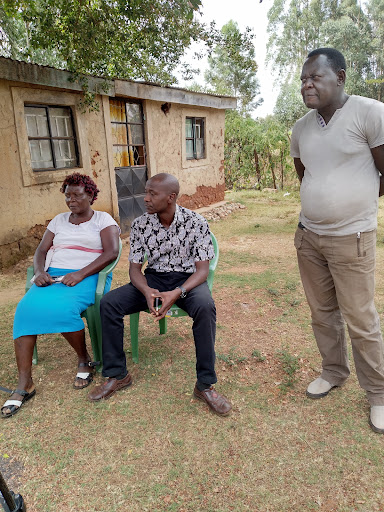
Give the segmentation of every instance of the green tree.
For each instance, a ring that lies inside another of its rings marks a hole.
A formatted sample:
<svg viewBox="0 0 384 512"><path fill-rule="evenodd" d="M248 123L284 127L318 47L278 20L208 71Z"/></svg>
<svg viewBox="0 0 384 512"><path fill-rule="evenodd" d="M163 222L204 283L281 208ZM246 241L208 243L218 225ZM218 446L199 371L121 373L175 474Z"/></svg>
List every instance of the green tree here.
<svg viewBox="0 0 384 512"><path fill-rule="evenodd" d="M247 113L255 109L263 100L254 100L259 93L259 83L256 75L258 67L255 58L254 35L248 27L243 34L239 29L237 24L232 20L222 27L220 42L216 46L212 54L208 59L209 68L205 73L205 80L209 87L217 94L230 95L236 96L239 100L239 111L243 113Z"/></svg>
<svg viewBox="0 0 384 512"><path fill-rule="evenodd" d="M380 101L384 101L384 55L383 51L384 45L384 0L370 0L367 4L367 9L372 29L372 43L373 53L371 57L371 64L373 77L367 80L367 85L369 89L369 96L375 98Z"/></svg>
<svg viewBox="0 0 384 512"><path fill-rule="evenodd" d="M285 126L277 120L275 116L270 116L265 119L255 120L248 116L242 116L238 111L228 111L226 114L225 135L224 164L226 185L228 189L237 188L254 188L261 189L265 187L284 188L286 182L295 182L291 159L288 158L290 142L289 133Z"/></svg>
<svg viewBox="0 0 384 512"><path fill-rule="evenodd" d="M309 52L318 47L335 47L344 54L347 64L347 74L346 91L351 94L357 94L382 99L384 92L384 60L382 50L384 42L384 21L383 16L384 0L367 0L363 8L358 0L275 0L268 14L269 21L268 30L270 35L268 45L268 58L279 75L280 81L283 85L276 105L275 112L281 121L287 124L288 121L294 123L303 113L303 107L299 107L299 92L300 86L299 77L304 60Z"/></svg>
<svg viewBox="0 0 384 512"><path fill-rule="evenodd" d="M150 80L167 84L176 82L173 73L180 62L186 48L194 41L204 41L209 45L213 43L214 29L199 22L197 15L202 0L3 0L0 4L0 25L1 29L0 50L2 55L19 58L41 64L48 64L50 59L76 74L85 73L110 77Z"/></svg>
<svg viewBox="0 0 384 512"><path fill-rule="evenodd" d="M274 113L279 121L288 129L292 127L298 119L302 117L308 110L303 101L300 90L300 73L297 71L282 84L276 102L274 109Z"/></svg>

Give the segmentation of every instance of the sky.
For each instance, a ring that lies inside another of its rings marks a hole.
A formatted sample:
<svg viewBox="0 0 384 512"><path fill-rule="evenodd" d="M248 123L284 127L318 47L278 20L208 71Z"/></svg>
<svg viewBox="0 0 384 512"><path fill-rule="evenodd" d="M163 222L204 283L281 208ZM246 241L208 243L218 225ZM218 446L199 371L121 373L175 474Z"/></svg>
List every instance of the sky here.
<svg viewBox="0 0 384 512"><path fill-rule="evenodd" d="M278 94L278 88L274 86L274 78L270 68L267 68L265 64L266 48L268 37L266 29L268 24L267 13L273 3L269 0L265 0L261 3L257 0L203 0L203 7L200 9L204 16L200 19L207 24L211 21L215 21L218 30L231 19L238 23L239 29L243 32L248 25L252 29L256 36L255 41L256 61L258 65L258 70L257 75L260 85L260 96L264 99L264 103L254 111L253 117L264 117L269 114L272 114ZM202 61L195 61L194 66L202 69L206 68L206 64ZM204 83L202 72L200 77L196 76L195 81L202 84Z"/></svg>

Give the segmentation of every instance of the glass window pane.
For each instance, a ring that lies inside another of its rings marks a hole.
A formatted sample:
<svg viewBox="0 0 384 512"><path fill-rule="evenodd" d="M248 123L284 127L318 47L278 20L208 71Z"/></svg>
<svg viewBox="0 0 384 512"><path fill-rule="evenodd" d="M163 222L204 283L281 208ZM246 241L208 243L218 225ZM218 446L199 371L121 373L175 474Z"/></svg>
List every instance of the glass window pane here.
<svg viewBox="0 0 384 512"><path fill-rule="evenodd" d="M128 144L127 137L126 125L124 124L116 124L112 123L111 125L112 129L112 138L113 144L121 144L126 145Z"/></svg>
<svg viewBox="0 0 384 512"><path fill-rule="evenodd" d="M48 123L45 108L29 107L25 107L25 115L26 119L27 129L28 136L33 137L40 137L49 136Z"/></svg>
<svg viewBox="0 0 384 512"><path fill-rule="evenodd" d="M143 130L143 126L141 125L128 125L128 131L130 142L130 143L134 145L139 144L144 144Z"/></svg>
<svg viewBox="0 0 384 512"><path fill-rule="evenodd" d="M54 140L53 143L56 161L56 168L68 168L77 166L77 161L74 140Z"/></svg>
<svg viewBox="0 0 384 512"><path fill-rule="evenodd" d="M193 122L191 118L186 118L186 137L189 138L193 137L193 131L192 124Z"/></svg>
<svg viewBox="0 0 384 512"><path fill-rule="evenodd" d="M130 153L131 165L145 165L145 161L144 148L143 146L130 146L129 151Z"/></svg>
<svg viewBox="0 0 384 512"><path fill-rule="evenodd" d="M193 140L186 140L186 152L187 158L194 158L193 145Z"/></svg>
<svg viewBox="0 0 384 512"><path fill-rule="evenodd" d="M132 123L142 123L141 108L142 107L138 104L134 103L126 103L127 117L127 122Z"/></svg>
<svg viewBox="0 0 384 512"><path fill-rule="evenodd" d="M53 161L51 152L51 148L49 140L30 140L29 142L31 158L32 169L36 169L53 168Z"/></svg>
<svg viewBox="0 0 384 512"><path fill-rule="evenodd" d="M126 122L125 105L125 103L121 101L117 100L110 100L110 113L111 121L114 122Z"/></svg>
<svg viewBox="0 0 384 512"><path fill-rule="evenodd" d="M197 139L196 142L196 158L204 158L204 143L203 139Z"/></svg>
<svg viewBox="0 0 384 512"><path fill-rule="evenodd" d="M197 139L203 137L203 120L201 119L196 119L195 126L195 136Z"/></svg>
<svg viewBox="0 0 384 512"><path fill-rule="evenodd" d="M51 127L52 137L72 137L73 135L71 113L68 108L50 108L49 112Z"/></svg>
<svg viewBox="0 0 384 512"><path fill-rule="evenodd" d="M114 167L128 167L130 166L128 153L128 147L126 146L113 146L114 162Z"/></svg>

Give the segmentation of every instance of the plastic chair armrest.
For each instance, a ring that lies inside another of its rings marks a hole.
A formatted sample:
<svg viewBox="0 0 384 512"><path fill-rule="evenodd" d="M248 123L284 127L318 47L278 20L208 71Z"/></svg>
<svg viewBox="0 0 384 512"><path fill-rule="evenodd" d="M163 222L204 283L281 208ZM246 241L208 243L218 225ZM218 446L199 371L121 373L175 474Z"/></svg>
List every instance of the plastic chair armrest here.
<svg viewBox="0 0 384 512"><path fill-rule="evenodd" d="M34 268L33 266L29 266L27 270L27 275L25 288L25 292L27 292L32 286L31 280L34 274Z"/></svg>

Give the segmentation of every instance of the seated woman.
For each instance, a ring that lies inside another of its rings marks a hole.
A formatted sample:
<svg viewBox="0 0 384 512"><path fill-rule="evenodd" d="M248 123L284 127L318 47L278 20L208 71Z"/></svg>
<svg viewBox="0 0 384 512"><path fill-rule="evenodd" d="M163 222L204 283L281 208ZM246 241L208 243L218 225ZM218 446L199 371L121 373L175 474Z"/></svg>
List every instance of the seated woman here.
<svg viewBox="0 0 384 512"><path fill-rule="evenodd" d="M32 357L37 335L60 332L76 352L78 359L78 371L74 384L74 389L82 389L88 386L93 379L94 366L86 348L84 325L81 314L86 308L94 303L98 272L118 257L120 228L107 212L95 211L90 207L96 199L99 191L91 178L85 175L74 173L65 179L60 189L65 195L65 200L70 212L59 214L49 223L34 256L34 284L19 303L16 310L14 321L14 344L19 377L17 388L1 409L2 418L7 418L17 413L25 402L34 396L36 392L32 377ZM111 276L106 284L109 290L111 283Z"/></svg>

